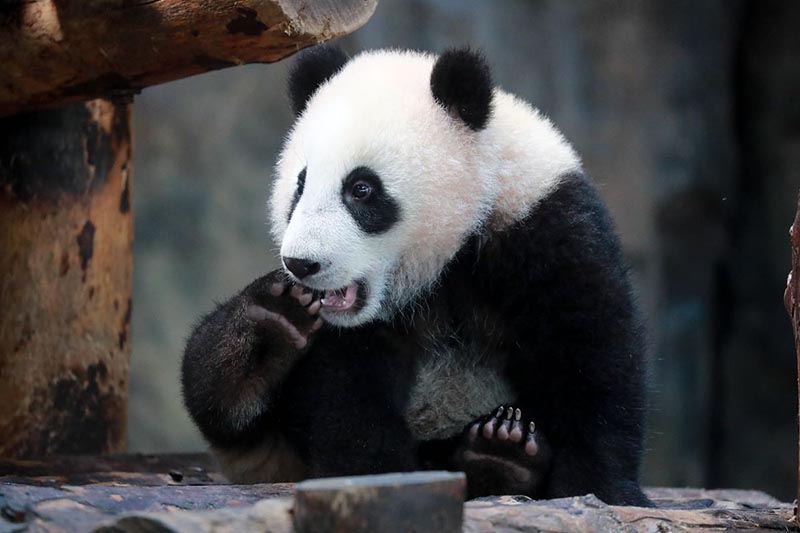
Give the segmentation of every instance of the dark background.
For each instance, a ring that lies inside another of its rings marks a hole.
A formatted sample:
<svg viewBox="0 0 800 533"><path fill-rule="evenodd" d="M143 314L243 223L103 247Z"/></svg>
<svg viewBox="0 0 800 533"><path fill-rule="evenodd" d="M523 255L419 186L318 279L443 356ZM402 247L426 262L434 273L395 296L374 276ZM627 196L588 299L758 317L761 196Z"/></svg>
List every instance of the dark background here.
<svg viewBox="0 0 800 533"><path fill-rule="evenodd" d="M340 43L351 53L374 47L406 47L435 51L467 43L484 50L500 86L527 99L552 118L574 144L614 212L651 329L651 408L644 482L655 485L758 488L786 500L793 499L797 471L795 363L790 325L781 301L789 264L788 233L800 180L800 1L545 1L382 0L369 24ZM291 120L285 90L286 63L235 68L146 90L136 101L136 219L132 371L129 440L132 451L198 450L204 446L181 405L177 373L184 340L195 317L277 264L266 224L266 202L274 159Z"/></svg>

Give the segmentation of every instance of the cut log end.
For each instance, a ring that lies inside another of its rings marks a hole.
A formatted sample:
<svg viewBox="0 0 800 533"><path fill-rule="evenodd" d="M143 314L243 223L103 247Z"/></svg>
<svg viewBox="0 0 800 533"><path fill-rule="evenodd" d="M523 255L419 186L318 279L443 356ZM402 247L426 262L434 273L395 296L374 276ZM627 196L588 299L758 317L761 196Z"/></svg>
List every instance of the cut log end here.
<svg viewBox="0 0 800 533"><path fill-rule="evenodd" d="M467 482L463 473L435 472L416 472L404 474L389 474L348 478L334 478L308 481L296 485L294 512L294 528L297 533L348 531L357 532L381 531L389 533L411 531L436 531L440 533L457 532L462 530L463 504Z"/></svg>

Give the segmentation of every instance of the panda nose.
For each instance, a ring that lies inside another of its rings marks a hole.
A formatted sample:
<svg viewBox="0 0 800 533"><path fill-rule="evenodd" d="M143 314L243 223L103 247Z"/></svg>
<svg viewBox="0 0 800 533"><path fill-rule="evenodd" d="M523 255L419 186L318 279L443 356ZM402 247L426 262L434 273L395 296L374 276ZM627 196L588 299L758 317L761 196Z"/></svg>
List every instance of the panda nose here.
<svg viewBox="0 0 800 533"><path fill-rule="evenodd" d="M286 268L299 279L302 279L306 277L318 273L321 267L320 263L311 260L289 257L283 257L283 262Z"/></svg>

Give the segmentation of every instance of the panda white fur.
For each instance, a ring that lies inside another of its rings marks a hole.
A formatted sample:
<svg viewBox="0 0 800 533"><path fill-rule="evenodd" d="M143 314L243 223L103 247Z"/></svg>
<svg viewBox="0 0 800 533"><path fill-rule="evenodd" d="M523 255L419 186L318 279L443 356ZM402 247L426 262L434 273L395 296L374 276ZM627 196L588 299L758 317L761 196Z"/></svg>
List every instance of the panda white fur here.
<svg viewBox="0 0 800 533"><path fill-rule="evenodd" d="M408 51L372 51L350 59L334 47L319 46L301 54L290 77L290 94L297 119L280 154L271 200L271 226L285 269L263 276L200 321L187 345L183 368L184 402L233 481L287 481L309 477L439 468L467 471L470 494L522 493L541 498L593 493L609 503L648 504L638 485L644 407L643 346L640 323L613 226L576 153L551 123L529 104L493 86L486 61L472 50L452 50L438 56Z"/></svg>

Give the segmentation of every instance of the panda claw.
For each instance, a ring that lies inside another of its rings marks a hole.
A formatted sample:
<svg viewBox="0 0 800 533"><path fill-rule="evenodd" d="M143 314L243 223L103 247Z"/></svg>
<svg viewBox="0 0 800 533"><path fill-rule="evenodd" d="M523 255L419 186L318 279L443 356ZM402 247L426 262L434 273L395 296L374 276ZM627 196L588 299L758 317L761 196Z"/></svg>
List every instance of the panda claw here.
<svg viewBox="0 0 800 533"><path fill-rule="evenodd" d="M302 296L303 292L303 288L299 285L295 285L291 288L290 293L293 298L298 299Z"/></svg>
<svg viewBox="0 0 800 533"><path fill-rule="evenodd" d="M321 304L319 300L316 300L309 305L307 309L309 314L314 315L318 313L321 307Z"/></svg>
<svg viewBox="0 0 800 533"><path fill-rule="evenodd" d="M511 406L499 406L494 412L471 423L466 430L467 446L474 447L481 453L487 452L485 446L496 447L498 455L511 454L521 454L530 458L540 454L540 442L536 435L536 422L524 420L522 409Z"/></svg>
<svg viewBox="0 0 800 533"><path fill-rule="evenodd" d="M315 332L321 328L323 324L323 322L322 318L318 318L311 326L310 330L311 332Z"/></svg>
<svg viewBox="0 0 800 533"><path fill-rule="evenodd" d="M307 293L303 294L297 298L298 302L303 306L308 306L311 302L313 297L311 293Z"/></svg>

